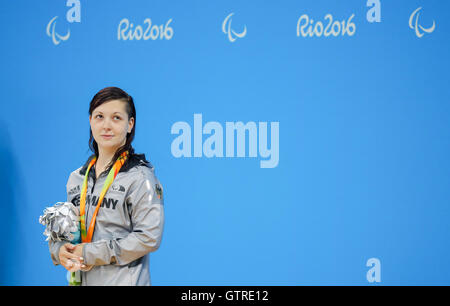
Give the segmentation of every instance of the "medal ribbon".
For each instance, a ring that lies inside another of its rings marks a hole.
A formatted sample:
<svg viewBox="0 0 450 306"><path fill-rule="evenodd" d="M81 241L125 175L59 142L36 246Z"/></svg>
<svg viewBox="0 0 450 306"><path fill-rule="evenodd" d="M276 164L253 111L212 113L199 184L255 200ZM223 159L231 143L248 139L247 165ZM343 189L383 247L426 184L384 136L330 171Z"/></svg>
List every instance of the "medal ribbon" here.
<svg viewBox="0 0 450 306"><path fill-rule="evenodd" d="M102 202L105 195L110 186L117 175L120 169L125 162L128 157L128 151L124 151L114 164L109 173L104 184L98 200L96 208L93 215L87 233L86 230L86 220L85 215L86 199L88 180L88 176L90 168L95 164L96 160L96 156L91 160L87 168L84 179L81 191L80 202L80 215L81 235L82 243L91 242L94 230L96 218L97 215Z"/></svg>

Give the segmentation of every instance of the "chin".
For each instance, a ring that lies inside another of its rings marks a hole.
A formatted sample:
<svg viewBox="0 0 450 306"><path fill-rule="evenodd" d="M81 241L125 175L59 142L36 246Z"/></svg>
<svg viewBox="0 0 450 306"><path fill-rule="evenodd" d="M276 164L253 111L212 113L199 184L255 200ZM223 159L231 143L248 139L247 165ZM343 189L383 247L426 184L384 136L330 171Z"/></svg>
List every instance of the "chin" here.
<svg viewBox="0 0 450 306"><path fill-rule="evenodd" d="M106 148L112 148L117 146L119 144L108 141L100 140L102 141L97 141L98 146L100 146Z"/></svg>

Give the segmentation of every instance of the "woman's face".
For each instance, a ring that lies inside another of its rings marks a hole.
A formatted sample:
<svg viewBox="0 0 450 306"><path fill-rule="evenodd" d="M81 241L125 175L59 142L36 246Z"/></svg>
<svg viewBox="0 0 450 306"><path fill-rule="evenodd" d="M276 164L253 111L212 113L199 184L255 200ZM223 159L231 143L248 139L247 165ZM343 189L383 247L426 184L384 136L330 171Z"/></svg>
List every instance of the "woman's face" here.
<svg viewBox="0 0 450 306"><path fill-rule="evenodd" d="M128 119L128 115L125 108L126 106L125 102L118 100L111 100L95 108L92 114L89 118L92 132L94 138L100 148L108 150L115 150L126 143L126 136L128 132L131 132L134 124L134 118Z"/></svg>

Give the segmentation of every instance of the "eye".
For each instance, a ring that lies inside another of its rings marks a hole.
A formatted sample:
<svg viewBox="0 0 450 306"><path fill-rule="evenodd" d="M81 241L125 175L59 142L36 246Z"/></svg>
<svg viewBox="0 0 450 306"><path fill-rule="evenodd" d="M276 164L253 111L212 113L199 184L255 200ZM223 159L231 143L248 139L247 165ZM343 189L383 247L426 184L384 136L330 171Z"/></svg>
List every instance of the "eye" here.
<svg viewBox="0 0 450 306"><path fill-rule="evenodd" d="M120 121L121 117L117 116L113 117L116 118L118 118Z"/></svg>
<svg viewBox="0 0 450 306"><path fill-rule="evenodd" d="M99 114L95 116L97 117L96 118L100 117L98 116L103 116Z"/></svg>

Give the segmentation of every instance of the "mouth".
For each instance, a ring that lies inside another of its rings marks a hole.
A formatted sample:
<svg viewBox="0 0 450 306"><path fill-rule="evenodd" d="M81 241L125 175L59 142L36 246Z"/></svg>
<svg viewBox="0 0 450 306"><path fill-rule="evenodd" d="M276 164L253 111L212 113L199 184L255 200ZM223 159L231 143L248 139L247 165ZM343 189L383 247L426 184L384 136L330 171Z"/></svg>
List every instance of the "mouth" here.
<svg viewBox="0 0 450 306"><path fill-rule="evenodd" d="M104 138L106 139L110 139L114 136L112 135L100 135Z"/></svg>

